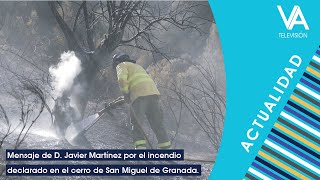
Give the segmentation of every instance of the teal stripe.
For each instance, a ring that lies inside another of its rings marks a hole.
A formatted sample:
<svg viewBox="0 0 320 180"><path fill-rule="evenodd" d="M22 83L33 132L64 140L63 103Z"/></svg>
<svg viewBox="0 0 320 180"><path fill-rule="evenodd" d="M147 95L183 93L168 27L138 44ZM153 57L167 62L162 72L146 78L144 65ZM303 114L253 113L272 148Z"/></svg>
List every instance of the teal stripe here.
<svg viewBox="0 0 320 180"><path fill-rule="evenodd" d="M307 159L302 156L301 156L295 152L290 149L285 147L269 138L267 138L269 141L273 143L294 155L314 166L318 166L317 165L311 162ZM271 132L270 134L274 136L285 143L290 147L291 147L302 154L305 154L303 155L310 157L308 158L313 158L313 156L306 152L302 150L298 147L293 144L292 144L289 142L288 142L275 134ZM276 152L281 153L276 150L272 148L274 147L268 146L267 144L263 144L267 147L275 151ZM286 158L291 159L291 158L285 155L284 155ZM295 160L292 161L296 162Z"/></svg>
<svg viewBox="0 0 320 180"><path fill-rule="evenodd" d="M312 81L309 79L303 76L302 78L313 85L319 88L320 86L320 85L316 83L313 81ZM319 78L318 78L314 75L309 72L307 73L319 80ZM313 68L312 66L311 68Z"/></svg>
<svg viewBox="0 0 320 180"><path fill-rule="evenodd" d="M320 106L319 103L320 105L320 101L319 101L313 97L312 97L306 93L304 93L304 92L297 89L293 90L296 91L296 92L293 93L293 94L303 100L311 105L316 106L314 107ZM300 93L303 95L301 95L297 94ZM295 93L297 92L298 92L299 93ZM304 96L306 97L303 97Z"/></svg>
<svg viewBox="0 0 320 180"><path fill-rule="evenodd" d="M283 126L291 131L307 140L314 144L319 144L319 143L310 138L295 130L284 124L279 121L276 122L281 125L282 126ZM317 138L314 134L310 133L302 128L296 127L301 131L302 131L311 136L315 138L313 139L318 139L319 141L318 136ZM285 121L290 124L294 126L294 124L293 124L284 118L281 118ZM297 140L296 141L302 144L305 144ZM280 130L282 133L288 135L284 132L283 132ZM312 148L307 145L304 146L306 146L312 149ZM287 136L291 137L290 135ZM296 138L291 138L294 139Z"/></svg>
<svg viewBox="0 0 320 180"><path fill-rule="evenodd" d="M247 173L254 177L254 178L259 179L261 178L252 173L248 171Z"/></svg>
<svg viewBox="0 0 320 180"><path fill-rule="evenodd" d="M262 149L260 150L272 157L278 161L282 163L288 167L289 167L299 173L305 176L311 178L309 179L314 179L314 178L309 176L309 175L295 167L296 166L300 166L301 169L304 169L304 166L302 165L301 165L293 160L280 153L275 150L272 149L272 150L280 155L278 158L277 156L275 156L268 152ZM280 157L281 157L286 159L292 162L293 165L291 165L283 160L279 158ZM307 169L305 169L307 171L311 173L315 173ZM295 176L289 172L286 171L289 174L293 176ZM270 162L268 163L272 163L265 159L263 160ZM281 169L280 166L279 169ZM282 169L284 171L286 170Z"/></svg>
<svg viewBox="0 0 320 180"><path fill-rule="evenodd" d="M264 175L268 177L267 175L262 172L258 169L254 167L250 166L250 167ZM248 171L248 173L259 180L260 179L262 179L258 176L257 176L254 174ZM249 168L248 167L248 169L249 169Z"/></svg>
<svg viewBox="0 0 320 180"><path fill-rule="evenodd" d="M271 168L270 168L267 166L266 166L258 161L255 160L254 162L266 169L267 169L278 176L284 179L288 179L286 177L276 171L275 171ZM260 157L260 158L264 159L261 157ZM268 162L270 163L269 160Z"/></svg>
<svg viewBox="0 0 320 180"><path fill-rule="evenodd" d="M314 119L313 118L309 116L289 105L286 106L290 107L293 111L297 112L308 119L309 120L315 123L315 124L319 124L319 122ZM307 125L310 127L312 127L313 129L317 128L315 126L311 125L303 120L302 120L298 117L288 111L283 111L286 113L298 120ZM281 117L287 121L289 121L284 118L285 117ZM296 103L295 101L294 103Z"/></svg>
<svg viewBox="0 0 320 180"><path fill-rule="evenodd" d="M320 65L320 63L316 61L311 58L311 61L315 63L316 64Z"/></svg>
<svg viewBox="0 0 320 180"><path fill-rule="evenodd" d="M280 162L286 166L303 175L309 177L308 175L303 172L302 172L293 166L289 164L284 161L273 155L268 152L261 149L260 151L261 151L265 153L275 159ZM295 175L279 166L277 164L270 161L266 159L259 155L257 156L264 160L280 169L285 172L291 175L292 176L296 177L298 180L299 178L295 176ZM291 159L289 158L284 155L282 156L285 157L288 159ZM294 160L290 160L293 161L294 163ZM304 167L301 165L300 165L300 166Z"/></svg>
<svg viewBox="0 0 320 180"><path fill-rule="evenodd" d="M285 172L293 176L291 173L281 168L281 167L274 163L270 161L259 155L257 156L269 163L273 165L279 169L280 169ZM260 151L261 151L267 154L273 158L279 161L289 167L292 168L290 165L288 165L284 162L279 159L271 154L270 154L267 152L261 149Z"/></svg>

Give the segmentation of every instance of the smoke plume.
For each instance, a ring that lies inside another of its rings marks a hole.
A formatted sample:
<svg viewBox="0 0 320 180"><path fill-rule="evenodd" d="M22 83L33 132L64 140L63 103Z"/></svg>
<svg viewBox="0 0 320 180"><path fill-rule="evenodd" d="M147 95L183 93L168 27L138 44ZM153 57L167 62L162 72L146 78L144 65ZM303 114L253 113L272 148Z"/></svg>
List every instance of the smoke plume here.
<svg viewBox="0 0 320 180"><path fill-rule="evenodd" d="M51 66L49 69L50 75L51 75L53 79L52 83L51 83L54 88L53 95L57 98L62 96L64 91L70 90L73 84L74 80L74 79L81 71L82 70L81 66L81 62L76 56L74 52L75 51L69 51L61 54L60 61L56 66Z"/></svg>

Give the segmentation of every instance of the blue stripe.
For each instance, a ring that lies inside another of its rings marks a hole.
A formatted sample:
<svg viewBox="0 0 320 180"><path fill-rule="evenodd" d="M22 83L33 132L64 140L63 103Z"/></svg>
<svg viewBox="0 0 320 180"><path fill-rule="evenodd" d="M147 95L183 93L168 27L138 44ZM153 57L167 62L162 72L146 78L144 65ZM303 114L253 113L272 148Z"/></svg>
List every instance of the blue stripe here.
<svg viewBox="0 0 320 180"><path fill-rule="evenodd" d="M286 106L285 105L284 110L291 115L295 116L295 117L301 121L301 120L309 124L310 125L314 126L316 129L320 129L320 125L317 123L318 122L312 119L309 119L301 114L295 109L290 108L290 106Z"/></svg>
<svg viewBox="0 0 320 180"><path fill-rule="evenodd" d="M254 162L251 164L256 168L266 173L270 176L278 180L282 180L284 179L280 177L267 169Z"/></svg>
<svg viewBox="0 0 320 180"><path fill-rule="evenodd" d="M320 80L319 80L311 75L305 72L303 75L305 77L319 85L320 85Z"/></svg>
<svg viewBox="0 0 320 180"><path fill-rule="evenodd" d="M292 139L280 132L273 128L272 128L271 132L272 132L280 137L285 140L298 147L306 152L307 152L311 155L312 155L317 158L320 159L320 155L316 153L310 149L299 143Z"/></svg>
<svg viewBox="0 0 320 180"><path fill-rule="evenodd" d="M277 123L293 132L299 136L307 140L318 144L320 143L320 139L318 139L318 137L309 132L302 128L299 128L300 131L302 131L310 136L311 136L315 139L312 139L304 134L303 134L292 128L283 123L278 121ZM291 123L283 118L284 121L290 125L294 126L295 125Z"/></svg>
<svg viewBox="0 0 320 180"><path fill-rule="evenodd" d="M319 122L320 122L320 118L315 115L312 113L308 111L296 104L289 100L287 103L288 104L300 111L312 118L318 121Z"/></svg>
<svg viewBox="0 0 320 180"><path fill-rule="evenodd" d="M257 164L263 168L267 169L268 170L272 173L276 175L277 176L278 176L283 179L288 179L286 177L272 169L265 165L255 160L253 162ZM274 165L276 167L281 169L281 168L277 166L278 165L271 163L273 162L268 162ZM264 157L260 157L258 154L257 157L258 155L261 159L262 158Z"/></svg>
<svg viewBox="0 0 320 180"><path fill-rule="evenodd" d="M302 78L301 77L300 82L301 82L311 88L318 92L320 92L320 88L318 87L316 86L318 85L312 84L312 83L307 81L306 79Z"/></svg>
<svg viewBox="0 0 320 180"><path fill-rule="evenodd" d="M297 180L297 179L287 173L276 167L268 162L257 156L255 159L257 161L272 169L282 175L290 179L291 180Z"/></svg>
<svg viewBox="0 0 320 180"><path fill-rule="evenodd" d="M293 146L292 146L289 144L283 141L279 138L271 134L270 135L269 133L268 138L277 144L285 148L289 151L303 158L307 161L309 161L318 166L320 166L320 162L315 159L316 158L311 157L307 154L306 153L299 150ZM269 147L273 149L272 147L268 146Z"/></svg>

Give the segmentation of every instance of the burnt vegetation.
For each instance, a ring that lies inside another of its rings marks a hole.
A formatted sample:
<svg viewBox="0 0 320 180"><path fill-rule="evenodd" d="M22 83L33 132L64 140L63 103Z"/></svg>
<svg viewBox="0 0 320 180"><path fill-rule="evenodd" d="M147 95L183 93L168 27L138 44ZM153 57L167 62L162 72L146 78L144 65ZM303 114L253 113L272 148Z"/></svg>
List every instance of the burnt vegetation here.
<svg viewBox="0 0 320 180"><path fill-rule="evenodd" d="M110 67L112 62L111 57L115 52L122 50L132 53L133 58L142 59L145 67L149 70L159 85L162 96L166 118L175 120L168 124L173 125L172 134L176 147L179 147L176 140L180 134L187 134L187 129L181 125L186 124L191 125L187 128L200 129L215 150L218 149L221 139L225 106L225 100L224 85L217 82L217 73L211 59L201 60L194 60L203 52L204 42L209 36L210 27L214 26L214 20L207 2L165 2L143 1L94 1L60 2L52 1L48 2L0 2L0 66L1 72L0 93L4 96L8 96L12 102L9 107L2 103L7 103L0 100L0 119L2 127L0 133L0 148L19 148L23 143L34 126L40 120L43 113L52 121L66 121L68 120L55 118L55 113L68 114L68 111L59 112L59 102L71 96L77 100L76 108L81 112L81 117L97 109L99 105L108 99L115 98L119 95L113 72ZM82 69L80 73L75 79L71 88L63 92L61 97L55 98L52 93L52 78L49 72L49 67L57 63L61 52L68 51L74 51L81 62ZM184 59L183 55L187 49L191 55L188 58L193 60L176 68L172 59ZM161 63L167 64L170 68L170 75L166 76ZM192 75L179 75L187 72L187 68L192 69ZM14 109L16 117L10 117L11 110ZM185 42L192 44L185 46ZM185 80L193 77L191 81Z"/></svg>

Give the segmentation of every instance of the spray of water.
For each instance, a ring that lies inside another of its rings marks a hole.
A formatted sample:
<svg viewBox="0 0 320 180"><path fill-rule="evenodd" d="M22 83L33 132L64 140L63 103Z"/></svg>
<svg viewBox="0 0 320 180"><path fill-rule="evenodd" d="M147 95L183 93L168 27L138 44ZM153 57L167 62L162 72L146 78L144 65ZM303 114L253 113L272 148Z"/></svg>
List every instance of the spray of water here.
<svg viewBox="0 0 320 180"><path fill-rule="evenodd" d="M52 66L49 68L49 72L52 77L52 81L51 84L53 88L52 95L53 93L54 98L58 98L62 97L65 91L70 91L69 97L70 99L70 104L64 105L60 107L62 111L65 111L68 107L66 106L70 106L74 109L76 118L80 118L81 114L78 108L77 109L77 104L78 102L76 98L73 94L77 92L73 92L78 90L79 92L80 88L72 88L74 85L74 81L81 71L82 70L81 63L80 59L76 56L74 51L69 51L61 54L60 61L57 65ZM68 112L67 116L71 116L70 117L65 119L72 119L73 115ZM52 107L54 107L55 102L52 102Z"/></svg>
<svg viewBox="0 0 320 180"><path fill-rule="evenodd" d="M53 95L57 98L62 96L63 92L68 90L72 87L75 77L80 73L82 69L81 66L81 61L78 59L73 51L69 51L61 54L60 62L56 65L49 68L50 75L53 77L52 85L54 88Z"/></svg>

